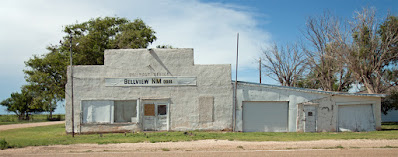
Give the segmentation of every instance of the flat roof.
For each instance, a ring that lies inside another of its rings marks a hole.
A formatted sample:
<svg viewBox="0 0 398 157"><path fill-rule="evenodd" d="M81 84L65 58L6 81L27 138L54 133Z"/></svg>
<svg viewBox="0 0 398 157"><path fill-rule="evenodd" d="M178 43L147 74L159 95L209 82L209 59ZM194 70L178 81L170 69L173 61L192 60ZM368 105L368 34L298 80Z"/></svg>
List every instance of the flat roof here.
<svg viewBox="0 0 398 157"><path fill-rule="evenodd" d="M357 93L339 92L331 91L327 91L312 89L303 88L293 87L284 86L276 85L264 84L249 82L242 81L238 81L238 84L249 85L259 86L273 88L282 89L293 90L303 92L311 93L324 94L334 95L353 96L360 96L379 97L386 97L386 95L384 94L371 94ZM233 83L236 81L232 81Z"/></svg>

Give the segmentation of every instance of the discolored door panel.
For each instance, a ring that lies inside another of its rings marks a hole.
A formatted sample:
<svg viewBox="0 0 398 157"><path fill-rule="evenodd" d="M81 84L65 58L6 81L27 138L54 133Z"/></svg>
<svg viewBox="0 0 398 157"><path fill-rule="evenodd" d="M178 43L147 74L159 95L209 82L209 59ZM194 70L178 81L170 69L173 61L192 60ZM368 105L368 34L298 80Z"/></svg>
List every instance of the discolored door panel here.
<svg viewBox="0 0 398 157"><path fill-rule="evenodd" d="M373 114L373 109L371 104L360 104L356 105L339 105L338 110L338 131L374 131L375 129L375 122Z"/></svg>
<svg viewBox="0 0 398 157"><path fill-rule="evenodd" d="M316 132L317 115L317 111L316 106L310 105L306 105L304 106L305 120L305 125L304 132Z"/></svg>
<svg viewBox="0 0 398 157"><path fill-rule="evenodd" d="M157 104L157 109L156 124L157 122L156 126L156 130L160 131L164 131L167 130L167 124L168 116L168 112L167 114L168 108L167 110L168 105L167 104L163 104L159 103L161 104Z"/></svg>
<svg viewBox="0 0 398 157"><path fill-rule="evenodd" d="M155 104L151 103L153 104L144 104L144 108L143 123L143 127L145 131L154 131L156 127L155 107Z"/></svg>
<svg viewBox="0 0 398 157"><path fill-rule="evenodd" d="M144 131L164 131L168 129L168 103L164 102L153 102L149 103L144 103L144 108L143 123L143 127Z"/></svg>

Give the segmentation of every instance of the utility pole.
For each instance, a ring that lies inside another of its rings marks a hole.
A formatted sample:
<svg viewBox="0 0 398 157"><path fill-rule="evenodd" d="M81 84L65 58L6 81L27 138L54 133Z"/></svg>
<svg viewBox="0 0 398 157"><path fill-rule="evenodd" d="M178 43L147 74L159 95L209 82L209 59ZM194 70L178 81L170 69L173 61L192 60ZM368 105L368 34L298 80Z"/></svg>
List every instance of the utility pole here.
<svg viewBox="0 0 398 157"><path fill-rule="evenodd" d="M236 60L236 70L235 85L234 99L233 114L233 131L235 131L236 123L236 115L237 99L237 83L238 67L238 52L239 48L238 50L239 46L239 33L237 33L237 45Z"/></svg>
<svg viewBox="0 0 398 157"><path fill-rule="evenodd" d="M259 59L259 82L261 85L261 56Z"/></svg>
<svg viewBox="0 0 398 157"><path fill-rule="evenodd" d="M73 65L72 48L72 33L70 33L70 72L71 78L70 76L71 80L71 104L72 112L71 110L72 118L71 116L72 130L72 137L74 137L74 107L73 90Z"/></svg>

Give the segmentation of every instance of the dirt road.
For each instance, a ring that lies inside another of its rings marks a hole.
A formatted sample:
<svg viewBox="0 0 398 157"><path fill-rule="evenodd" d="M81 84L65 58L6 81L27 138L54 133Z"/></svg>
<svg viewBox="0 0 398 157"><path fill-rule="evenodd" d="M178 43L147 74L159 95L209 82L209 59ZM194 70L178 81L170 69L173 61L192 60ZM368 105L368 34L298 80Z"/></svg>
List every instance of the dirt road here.
<svg viewBox="0 0 398 157"><path fill-rule="evenodd" d="M90 144L60 145L31 147L4 150L0 151L0 156L84 156L171 156L215 156L219 157L228 156L305 156L381 156L397 156L398 152L398 140L331 140L309 141L287 142L254 142L238 141L216 140L201 140L203 141L179 142L149 143L133 143L111 144L102 144L104 145Z"/></svg>
<svg viewBox="0 0 398 157"><path fill-rule="evenodd" d="M122 156L157 157L187 157L185 156L194 157L253 157L265 157L269 156L288 157L294 156L295 157L316 157L323 156L321 157L336 156L359 157L366 157L370 156L381 157L396 157L398 152L397 149L345 149L341 150L331 149L319 149L315 150L311 149L305 150L281 150L271 151L267 150L261 151L254 151L250 150L246 151L184 151L167 151L159 152L161 151L151 152L92 152L70 153L58 153L36 154L0 154L0 156L22 156L20 157L29 156L51 157L55 156L60 157L67 157L71 156L76 157L118 157Z"/></svg>
<svg viewBox="0 0 398 157"><path fill-rule="evenodd" d="M51 122L45 122L31 123L17 124L1 125L0 126L0 131L5 130L6 130L21 128L33 127L40 126L44 126L58 124L63 124L66 122L64 121L53 121Z"/></svg>

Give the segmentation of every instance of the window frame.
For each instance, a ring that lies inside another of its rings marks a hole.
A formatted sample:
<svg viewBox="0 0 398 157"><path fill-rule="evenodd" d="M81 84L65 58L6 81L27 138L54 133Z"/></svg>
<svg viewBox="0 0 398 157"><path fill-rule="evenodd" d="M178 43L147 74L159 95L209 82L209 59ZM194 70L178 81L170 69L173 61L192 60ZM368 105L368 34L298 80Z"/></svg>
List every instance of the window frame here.
<svg viewBox="0 0 398 157"><path fill-rule="evenodd" d="M81 118L80 124L83 125L88 125L93 124L97 125L102 124L124 124L129 123L136 124L139 122L140 110L140 103L139 99L115 100L99 99L87 99L85 100L81 100L80 103L80 109L81 107L80 114L80 120ZM109 122L87 122L87 120L85 120L85 118L88 114L89 113L85 113L87 109L85 110L84 102L96 102L96 101L100 102L102 101L107 102L105 101L111 102L110 107ZM136 121L132 122L132 119L131 122L115 122L115 102L117 101L136 101L136 107L134 108L136 111L135 117L131 117L136 119Z"/></svg>

